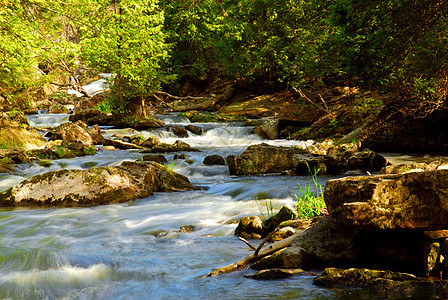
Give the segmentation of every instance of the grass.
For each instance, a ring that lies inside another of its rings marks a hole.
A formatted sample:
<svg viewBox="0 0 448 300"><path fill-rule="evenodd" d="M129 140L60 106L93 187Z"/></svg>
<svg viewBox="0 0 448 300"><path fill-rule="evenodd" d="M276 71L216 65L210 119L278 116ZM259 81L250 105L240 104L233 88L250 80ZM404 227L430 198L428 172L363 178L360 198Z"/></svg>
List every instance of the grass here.
<svg viewBox="0 0 448 300"><path fill-rule="evenodd" d="M259 203L259 200L255 200L260 211L262 218L263 219L265 220L269 218L275 214L273 205L272 200L266 201L265 202L265 206L266 214L263 213L264 210L263 207L264 206Z"/></svg>
<svg viewBox="0 0 448 300"><path fill-rule="evenodd" d="M310 175L310 181L302 186L299 183L298 188L298 194L295 194L296 202L295 207L298 213L298 217L301 219L310 219L320 215L326 211L326 206L324 200L324 196L323 189L322 185L317 183L317 175L321 169L316 169L312 172L310 167L307 164Z"/></svg>

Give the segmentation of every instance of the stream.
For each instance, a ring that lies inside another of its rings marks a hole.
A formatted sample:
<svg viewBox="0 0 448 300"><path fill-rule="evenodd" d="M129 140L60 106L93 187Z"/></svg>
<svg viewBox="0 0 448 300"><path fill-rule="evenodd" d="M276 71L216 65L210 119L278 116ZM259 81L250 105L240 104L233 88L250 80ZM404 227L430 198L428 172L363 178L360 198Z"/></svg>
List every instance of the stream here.
<svg viewBox="0 0 448 300"><path fill-rule="evenodd" d="M280 140L266 141L251 133L252 128L234 124L194 123L204 129L204 135L195 135L189 132L189 137L180 139L164 129L139 132L145 138L154 135L167 144L182 139L202 152L186 153L188 160L173 160L173 154L165 155L169 162L167 166L175 171L188 176L191 182L206 189L198 191L170 193L160 193L128 203L84 208L0 209L0 298L23 299L260 299L294 298L309 299L358 299L366 296L364 291L347 289L343 290L324 289L313 285L312 280L319 272L280 280L259 281L243 277L255 271L248 269L212 278L198 279L211 270L237 261L250 254L251 250L233 235L238 218L247 215L269 216L271 203L277 211L284 203L293 203L298 184L305 185L310 179L303 176L275 176L241 177L230 176L226 166L206 166L202 162L206 155L218 154L224 157L230 154L240 155L249 145L265 142L273 145L305 147L309 142ZM144 154L134 150L107 151L101 148L96 155L66 159L42 161L19 165L18 171L12 174L0 174L0 192L34 175L63 168L87 169L93 166L119 165L122 161L140 159ZM36 127L56 126L66 121L69 115L29 115L29 122ZM187 125L188 119L172 115L160 116L167 125ZM102 128L105 138L117 133L126 133L127 129ZM179 228L184 225L193 225L195 229L193 233L180 233ZM323 186L330 177L322 176L317 179Z"/></svg>

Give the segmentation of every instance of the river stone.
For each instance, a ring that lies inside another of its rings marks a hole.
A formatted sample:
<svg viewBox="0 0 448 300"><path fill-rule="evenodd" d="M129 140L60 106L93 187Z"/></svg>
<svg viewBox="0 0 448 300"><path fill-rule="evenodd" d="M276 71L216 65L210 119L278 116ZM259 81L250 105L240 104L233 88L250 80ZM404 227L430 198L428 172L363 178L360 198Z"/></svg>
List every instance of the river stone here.
<svg viewBox="0 0 448 300"><path fill-rule="evenodd" d="M88 126L84 122L80 121L76 121L75 123L69 122L64 123L55 128L50 139L55 140L62 140L69 143L73 143L88 147L93 145L93 140L88 131Z"/></svg>
<svg viewBox="0 0 448 300"><path fill-rule="evenodd" d="M203 163L206 165L225 165L225 161L223 157L219 155L209 155L204 158Z"/></svg>
<svg viewBox="0 0 448 300"><path fill-rule="evenodd" d="M330 215L334 221L354 228L373 229L401 229L438 230L448 228L448 170L436 170L423 172L411 172L403 174L383 175L364 177L350 177L327 181L324 198Z"/></svg>
<svg viewBox="0 0 448 300"><path fill-rule="evenodd" d="M0 194L0 206L83 206L120 203L148 196L153 192L164 192L182 190L191 190L195 189L185 176L173 172L154 162L141 163L131 162L124 162L116 167L94 167L87 170L58 170L34 176Z"/></svg>
<svg viewBox="0 0 448 300"><path fill-rule="evenodd" d="M257 216L246 216L241 218L237 227L234 234L244 238L247 239L259 239L264 235L264 231L265 229L262 220Z"/></svg>
<svg viewBox="0 0 448 300"><path fill-rule="evenodd" d="M92 139L94 143L94 144L98 144L100 145L104 144L104 140L105 141L101 131L99 127L100 126L96 124L89 128L88 127L88 132Z"/></svg>
<svg viewBox="0 0 448 300"><path fill-rule="evenodd" d="M305 271L301 269L286 269L276 268L274 269L270 269L262 270L252 275L244 276L247 278L255 279L260 280L275 280L287 278L304 273L305 273Z"/></svg>
<svg viewBox="0 0 448 300"><path fill-rule="evenodd" d="M269 240L269 242L274 242L282 240L288 237L293 235L295 232L294 228L288 226L286 227L281 228L274 233Z"/></svg>
<svg viewBox="0 0 448 300"><path fill-rule="evenodd" d="M275 120L270 120L258 126L254 129L254 133L265 139L272 139L270 140L277 139L279 136L279 120L277 119L273 119Z"/></svg>

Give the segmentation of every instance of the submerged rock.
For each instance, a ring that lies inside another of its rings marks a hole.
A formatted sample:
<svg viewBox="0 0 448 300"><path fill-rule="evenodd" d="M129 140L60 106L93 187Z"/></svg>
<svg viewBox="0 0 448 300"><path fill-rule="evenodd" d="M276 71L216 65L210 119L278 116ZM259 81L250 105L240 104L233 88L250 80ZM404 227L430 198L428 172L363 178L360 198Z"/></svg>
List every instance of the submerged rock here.
<svg viewBox="0 0 448 300"><path fill-rule="evenodd" d="M329 180L326 186L324 198L332 220L350 227L369 229L403 229L436 230L448 228L448 170L436 170L424 172L411 172L403 174L389 175L381 175L365 177L350 177L341 179Z"/></svg>
<svg viewBox="0 0 448 300"><path fill-rule="evenodd" d="M84 206L120 203L148 196L153 192L163 192L195 189L190 183L186 177L171 171L159 164L154 162L141 163L131 162L124 162L116 167L94 167L87 170L58 170L34 176L0 194L0 206Z"/></svg>

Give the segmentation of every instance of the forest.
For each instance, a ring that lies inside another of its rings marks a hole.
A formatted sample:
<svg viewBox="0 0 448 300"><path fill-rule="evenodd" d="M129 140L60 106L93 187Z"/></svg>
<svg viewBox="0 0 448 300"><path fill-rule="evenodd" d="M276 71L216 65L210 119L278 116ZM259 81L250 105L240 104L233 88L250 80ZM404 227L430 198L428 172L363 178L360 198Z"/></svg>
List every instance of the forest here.
<svg viewBox="0 0 448 300"><path fill-rule="evenodd" d="M381 92L392 92L404 113L419 117L445 106L448 83L447 71L448 51L448 2L441 0L383 0L379 1L343 0L241 0L189 0L185 1L125 0L34 0L0 0L0 95L12 102L26 101L24 96L38 89L62 73L71 78L74 86L79 72L115 73L113 107L121 110L129 102L147 99L158 89L178 94L182 84L191 79L200 79L212 83L222 80L230 80L248 88L255 87L265 93L281 90L314 89L336 85L356 86Z"/></svg>

